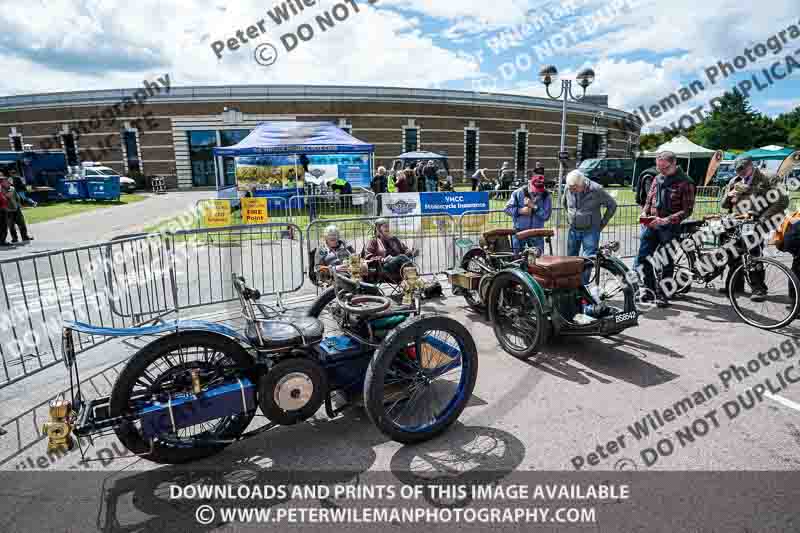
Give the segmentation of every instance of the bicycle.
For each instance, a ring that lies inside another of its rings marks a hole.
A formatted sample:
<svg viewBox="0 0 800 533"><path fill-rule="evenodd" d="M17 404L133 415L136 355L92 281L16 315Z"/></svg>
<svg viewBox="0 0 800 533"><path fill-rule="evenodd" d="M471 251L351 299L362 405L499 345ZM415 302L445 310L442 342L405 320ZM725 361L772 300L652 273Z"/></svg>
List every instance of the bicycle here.
<svg viewBox="0 0 800 533"><path fill-rule="evenodd" d="M682 224L677 239L684 244L690 238L693 244L676 247L672 280L673 284L673 294L687 294L692 288L693 284L700 283L713 288L713 282L723 274L734 260L737 264L727 277L725 288L729 300L735 312L744 322L761 329L772 330L784 327L792 321L800 308L800 282L788 266L773 258L754 256L751 248L747 244L750 235L755 235L757 223L749 216L738 215L727 217L719 215L709 215L698 221L687 221ZM762 302L754 301L750 298L757 288L766 288L767 294ZM697 239L698 234L704 231L713 235L713 239ZM767 311L776 310L776 318L767 317ZM775 287L768 286L769 280L778 277Z"/></svg>

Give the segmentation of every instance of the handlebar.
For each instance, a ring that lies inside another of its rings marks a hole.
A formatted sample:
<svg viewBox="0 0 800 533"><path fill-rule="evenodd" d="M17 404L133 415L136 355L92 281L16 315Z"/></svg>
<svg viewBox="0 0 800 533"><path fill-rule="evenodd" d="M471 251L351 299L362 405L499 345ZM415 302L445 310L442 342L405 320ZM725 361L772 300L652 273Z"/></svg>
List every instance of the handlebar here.
<svg viewBox="0 0 800 533"><path fill-rule="evenodd" d="M233 274L233 281L234 287L239 294L246 300L256 301L260 299L261 295L260 291L251 288L246 286L246 281L244 277Z"/></svg>

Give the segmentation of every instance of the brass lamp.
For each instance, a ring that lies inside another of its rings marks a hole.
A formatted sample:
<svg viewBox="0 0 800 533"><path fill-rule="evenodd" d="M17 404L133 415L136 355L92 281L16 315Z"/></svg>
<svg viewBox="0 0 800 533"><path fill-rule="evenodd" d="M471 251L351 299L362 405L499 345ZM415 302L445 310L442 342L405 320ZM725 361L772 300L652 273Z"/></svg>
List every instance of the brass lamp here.
<svg viewBox="0 0 800 533"><path fill-rule="evenodd" d="M403 305L411 305L413 302L413 295L415 290L423 290L425 287L425 283L419 276L415 266L405 266L402 270L404 296L403 297Z"/></svg>
<svg viewBox="0 0 800 533"><path fill-rule="evenodd" d="M48 451L69 451L73 449L75 443L71 434L73 429L71 424L66 420L71 411L71 405L69 401L65 400L53 400L50 404L49 409L50 421L43 424L43 432L48 438Z"/></svg>

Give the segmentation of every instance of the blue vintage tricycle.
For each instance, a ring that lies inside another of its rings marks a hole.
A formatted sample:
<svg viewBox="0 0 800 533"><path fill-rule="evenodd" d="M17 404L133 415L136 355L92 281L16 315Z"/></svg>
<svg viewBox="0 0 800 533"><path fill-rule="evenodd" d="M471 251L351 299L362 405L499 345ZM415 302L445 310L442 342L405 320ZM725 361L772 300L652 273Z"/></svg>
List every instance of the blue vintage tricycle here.
<svg viewBox="0 0 800 533"><path fill-rule="evenodd" d="M46 428L51 448L74 447L73 435L89 438L113 432L131 453L158 463L183 463L211 456L234 442L260 434L276 426L296 424L315 415L323 406L328 417L335 417L349 405L363 404L376 428L393 440L408 444L426 441L445 431L459 417L470 398L476 382L478 363L476 345L465 327L449 317L420 314L414 282L407 285L411 303L395 303L358 278L362 267L355 264L350 272L331 270L333 301L328 290L310 311L295 311L259 303L260 293L246 285L245 279L234 275L233 283L240 300L245 327L243 332L217 323L186 319L150 326L121 329L103 328L77 322L64 324L63 351L70 378L70 398L51 406L51 421ZM159 336L130 358L114 384L110 396L88 400L82 395L73 338L76 333L103 336ZM336 306L337 334L327 336L319 310ZM248 433L247 429L259 410L267 422Z"/></svg>

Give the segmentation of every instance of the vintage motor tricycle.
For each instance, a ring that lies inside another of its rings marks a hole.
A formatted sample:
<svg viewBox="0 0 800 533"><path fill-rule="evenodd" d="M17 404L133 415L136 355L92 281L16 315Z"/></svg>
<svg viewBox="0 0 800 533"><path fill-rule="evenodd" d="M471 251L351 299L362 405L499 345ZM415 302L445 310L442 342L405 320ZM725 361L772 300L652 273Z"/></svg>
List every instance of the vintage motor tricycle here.
<svg viewBox="0 0 800 533"><path fill-rule="evenodd" d="M637 285L629 279L627 266L612 254L619 249L618 241L602 245L594 258L552 256L553 229L533 229L527 230L497 229L483 233L478 244L465 238L456 243L464 252L458 268L447 272L454 294L463 296L470 307L479 312L488 314L498 341L505 351L518 358L526 358L538 352L541 346L552 336L611 336L637 324L640 313L636 305ZM521 243L533 238L546 240L551 255L544 257L542 248L527 246L521 251L513 250L511 239L514 235Z"/></svg>
<svg viewBox="0 0 800 533"><path fill-rule="evenodd" d="M233 284L239 296L245 327L243 332L218 323L195 320L178 320L157 325L122 329L103 328L76 322L64 324L63 351L70 378L70 397L51 405L51 422L45 427L52 448L73 448L72 434L89 439L113 432L131 453L158 463L184 463L213 455L232 443L259 434L279 425L292 425L312 417L324 406L327 416L334 417L349 405L362 403L371 421L389 438L402 443L416 443L433 438L454 423L469 401L476 381L478 363L476 346L466 327L447 317L421 314L414 300L396 304L359 280L362 268L355 257L350 272L331 269L331 290L309 310L296 311L259 303L260 292L248 287L244 279L234 275ZM82 395L73 338L76 333L105 336L160 336L132 356L116 380L109 397L89 399ZM335 306L339 333L327 336L319 311ZM410 300L417 298L414 271L405 275ZM246 433L258 410L267 419L265 424Z"/></svg>

